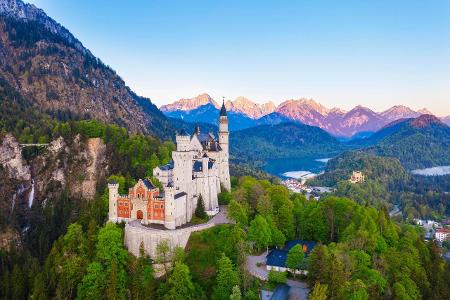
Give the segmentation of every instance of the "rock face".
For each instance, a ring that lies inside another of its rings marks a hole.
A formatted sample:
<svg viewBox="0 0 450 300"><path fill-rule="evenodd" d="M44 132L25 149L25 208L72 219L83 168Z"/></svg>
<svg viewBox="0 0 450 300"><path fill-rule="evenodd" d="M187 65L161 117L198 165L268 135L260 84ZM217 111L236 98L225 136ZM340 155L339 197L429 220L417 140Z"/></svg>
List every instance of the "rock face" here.
<svg viewBox="0 0 450 300"><path fill-rule="evenodd" d="M165 117L149 99L137 96L111 68L105 65L88 50L66 29L48 16L41 10L30 4L25 4L19 0L0 0L0 77L24 97L28 99L40 110L58 118L63 118L70 113L71 116L96 118L107 123L114 123L125 127L134 132L150 133L162 137L172 137L174 130L169 121Z"/></svg>
<svg viewBox="0 0 450 300"><path fill-rule="evenodd" d="M69 144L61 137L56 140L51 142L45 152L34 160L32 165L37 197L39 199L56 196L62 190L67 189L71 197L81 199L91 200L95 195L97 183L104 178L108 167L105 154L106 146L100 138L92 138L82 141L78 135L73 141ZM57 186L56 194L48 186Z"/></svg>
<svg viewBox="0 0 450 300"><path fill-rule="evenodd" d="M239 97L232 101L227 101L226 106L227 110L230 111L241 113L253 119L258 119L275 111L276 107L273 102L263 103L265 104L259 104L255 103L248 99L244 97Z"/></svg>
<svg viewBox="0 0 450 300"><path fill-rule="evenodd" d="M160 110L164 112L170 112L180 110L185 111L189 111L205 105L210 104L214 106L215 108L219 108L220 107L217 102L213 99L208 94L204 93L197 96L193 98L189 98L185 99L185 98L178 100L171 104L164 105L160 107Z"/></svg>
<svg viewBox="0 0 450 300"><path fill-rule="evenodd" d="M74 140L66 141L61 137L53 141L45 148L41 148L36 156L27 159L23 158L20 145L14 137L8 134L0 137L0 234L0 249L4 247L8 248L10 244L20 245L21 235L19 230L25 230L29 223L32 210L36 205L43 208L54 201L59 201L64 194L74 201L88 201L94 198L99 183L106 181L105 177L108 169L108 162L106 152L106 146L100 138L93 138L84 140L77 136Z"/></svg>
<svg viewBox="0 0 450 300"><path fill-rule="evenodd" d="M416 112L409 108L405 106L401 105L396 105L381 113L379 114L386 120L393 121L406 118L418 117L422 114L420 111Z"/></svg>
<svg viewBox="0 0 450 300"><path fill-rule="evenodd" d="M10 178L21 181L27 181L31 179L31 175L30 168L26 163L22 157L21 149L16 139L12 135L8 134L4 136L0 145L0 164L3 168L9 175Z"/></svg>

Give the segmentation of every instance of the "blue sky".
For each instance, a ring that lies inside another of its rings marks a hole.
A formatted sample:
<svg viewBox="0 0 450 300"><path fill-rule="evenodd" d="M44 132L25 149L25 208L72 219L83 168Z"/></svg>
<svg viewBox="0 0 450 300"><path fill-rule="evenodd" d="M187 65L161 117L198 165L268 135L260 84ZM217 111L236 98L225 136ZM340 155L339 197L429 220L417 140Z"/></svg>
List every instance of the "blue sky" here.
<svg viewBox="0 0 450 300"><path fill-rule="evenodd" d="M404 104L416 109L426 107L438 115L450 115L450 0L384 1L205 1L135 0L131 1L97 0L29 0L67 28L91 51L118 72L130 87L139 94L150 98L158 105L206 92L215 98L244 96L261 103L271 100L277 103L287 99L312 98L329 107L336 106L347 109L359 104L381 111L395 104Z"/></svg>

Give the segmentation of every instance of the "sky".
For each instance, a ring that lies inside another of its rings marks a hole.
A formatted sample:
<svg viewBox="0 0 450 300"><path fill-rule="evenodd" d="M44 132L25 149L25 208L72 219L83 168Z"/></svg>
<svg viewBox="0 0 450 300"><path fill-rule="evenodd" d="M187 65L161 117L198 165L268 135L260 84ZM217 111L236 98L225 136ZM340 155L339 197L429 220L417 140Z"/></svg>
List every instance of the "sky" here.
<svg viewBox="0 0 450 300"><path fill-rule="evenodd" d="M437 115L450 115L450 0L343 1L232 1L192 0L188 1L154 0L134 0L130 1L110 0L28 0L71 31L91 52L116 71L136 93L150 98L158 106L206 92L216 99L244 96L258 103L272 101L277 104L288 99L311 98L325 106L349 109L357 105L364 105L376 111L381 111L399 103L415 109L426 107Z"/></svg>

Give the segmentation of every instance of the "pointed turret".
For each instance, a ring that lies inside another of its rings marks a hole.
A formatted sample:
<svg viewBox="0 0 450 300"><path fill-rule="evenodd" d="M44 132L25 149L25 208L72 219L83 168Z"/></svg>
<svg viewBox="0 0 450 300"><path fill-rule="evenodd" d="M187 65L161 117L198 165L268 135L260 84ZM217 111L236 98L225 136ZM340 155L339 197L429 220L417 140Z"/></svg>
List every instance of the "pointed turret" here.
<svg viewBox="0 0 450 300"><path fill-rule="evenodd" d="M225 117L227 116L227 112L225 106L224 97L223 100L222 106L220 112L220 117L225 116Z"/></svg>
<svg viewBox="0 0 450 300"><path fill-rule="evenodd" d="M226 111L224 99L223 98L223 102L219 118L219 142L221 150L219 160L218 159L219 176L221 184L230 192L231 187L230 183L229 166L229 135L228 124L227 111Z"/></svg>

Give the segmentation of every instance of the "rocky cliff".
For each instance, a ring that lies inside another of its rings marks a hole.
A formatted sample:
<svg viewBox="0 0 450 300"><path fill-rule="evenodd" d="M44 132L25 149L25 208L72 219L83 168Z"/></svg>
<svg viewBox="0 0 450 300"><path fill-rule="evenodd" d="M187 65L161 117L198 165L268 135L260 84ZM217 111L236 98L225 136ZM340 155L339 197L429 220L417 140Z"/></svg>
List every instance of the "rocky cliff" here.
<svg viewBox="0 0 450 300"><path fill-rule="evenodd" d="M106 155L106 146L100 138L82 139L77 135L73 141L66 141L61 137L51 142L44 148L36 149L37 154L27 159L22 156L22 147L12 135L8 134L0 137L0 226L6 235L0 236L0 247L8 247L10 242L21 238L32 224L32 211L44 211L45 207L51 205L64 194L73 201L89 201L93 198L100 184L105 182L105 178L108 167L108 163Z"/></svg>

